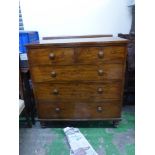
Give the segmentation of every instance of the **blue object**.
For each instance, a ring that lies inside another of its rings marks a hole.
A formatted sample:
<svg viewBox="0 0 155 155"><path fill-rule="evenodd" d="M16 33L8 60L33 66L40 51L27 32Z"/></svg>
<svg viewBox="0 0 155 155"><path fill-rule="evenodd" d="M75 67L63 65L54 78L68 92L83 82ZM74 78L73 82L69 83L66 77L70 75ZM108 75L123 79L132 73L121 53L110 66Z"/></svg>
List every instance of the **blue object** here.
<svg viewBox="0 0 155 155"><path fill-rule="evenodd" d="M26 49L25 45L29 43L39 42L39 35L37 31L19 31L19 52L22 53L26 53Z"/></svg>

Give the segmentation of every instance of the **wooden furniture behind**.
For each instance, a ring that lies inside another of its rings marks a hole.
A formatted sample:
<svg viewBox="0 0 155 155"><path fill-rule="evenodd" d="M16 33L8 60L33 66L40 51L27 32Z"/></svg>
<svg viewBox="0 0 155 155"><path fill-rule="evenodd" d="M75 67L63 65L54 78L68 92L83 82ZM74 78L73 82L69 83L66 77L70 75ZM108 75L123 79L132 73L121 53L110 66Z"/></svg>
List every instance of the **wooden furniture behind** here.
<svg viewBox="0 0 155 155"><path fill-rule="evenodd" d="M21 76L21 71L19 67L19 116L21 113L25 114L25 116L27 123L28 127L32 127L31 120L30 122L28 109L27 102L26 98L27 99L26 93L25 95L23 80ZM26 100L26 105L25 103Z"/></svg>
<svg viewBox="0 0 155 155"><path fill-rule="evenodd" d="M44 40L39 43L27 45L30 71L34 89L35 98L37 103L38 115L40 121L69 120L112 120L115 126L121 118L121 112L124 82L124 77L126 62L127 40L116 37L101 37L99 38L78 38L72 39L50 40Z"/></svg>
<svg viewBox="0 0 155 155"><path fill-rule="evenodd" d="M127 105L135 105L135 34L131 33L132 34L118 34L119 37L126 39L128 39L128 44L127 59L127 63L125 79L125 83L124 98L124 104Z"/></svg>
<svg viewBox="0 0 155 155"><path fill-rule="evenodd" d="M20 72L19 76L20 74L19 79L19 97L24 100L25 106L25 108L27 112L27 116L32 118L31 119L31 120L34 125L35 123L35 104L33 92L31 88L30 81L30 74L28 66L26 68L25 63L23 68L22 62L19 58L19 74Z"/></svg>

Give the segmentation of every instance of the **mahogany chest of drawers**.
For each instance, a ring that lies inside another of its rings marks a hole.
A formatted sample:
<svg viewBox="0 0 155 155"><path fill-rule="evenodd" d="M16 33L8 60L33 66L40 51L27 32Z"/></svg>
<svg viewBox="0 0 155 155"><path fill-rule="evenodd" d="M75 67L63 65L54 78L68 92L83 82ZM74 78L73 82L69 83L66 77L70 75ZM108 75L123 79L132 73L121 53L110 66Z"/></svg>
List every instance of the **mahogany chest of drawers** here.
<svg viewBox="0 0 155 155"><path fill-rule="evenodd" d="M112 120L116 126L121 117L121 112L124 83L124 76L126 63L127 43L126 39L115 37L102 37L100 38L87 38L50 40L42 41L39 43L31 44L27 45L29 66L32 80L35 98L37 105L38 117L40 121L69 120Z"/></svg>

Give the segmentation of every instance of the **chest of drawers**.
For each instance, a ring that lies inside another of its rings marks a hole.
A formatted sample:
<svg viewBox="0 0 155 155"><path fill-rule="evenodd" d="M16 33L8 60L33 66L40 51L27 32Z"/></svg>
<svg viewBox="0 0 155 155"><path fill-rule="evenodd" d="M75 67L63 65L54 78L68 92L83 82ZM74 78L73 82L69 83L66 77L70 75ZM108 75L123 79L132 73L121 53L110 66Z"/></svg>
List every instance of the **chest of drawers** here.
<svg viewBox="0 0 155 155"><path fill-rule="evenodd" d="M114 124L117 124L121 117L122 98L124 86L124 77L126 60L127 40L116 37L103 37L99 38L87 38L50 40L42 41L39 43L31 44L27 45L29 66L33 85L33 88L37 105L38 117L40 121L69 120L112 120Z"/></svg>

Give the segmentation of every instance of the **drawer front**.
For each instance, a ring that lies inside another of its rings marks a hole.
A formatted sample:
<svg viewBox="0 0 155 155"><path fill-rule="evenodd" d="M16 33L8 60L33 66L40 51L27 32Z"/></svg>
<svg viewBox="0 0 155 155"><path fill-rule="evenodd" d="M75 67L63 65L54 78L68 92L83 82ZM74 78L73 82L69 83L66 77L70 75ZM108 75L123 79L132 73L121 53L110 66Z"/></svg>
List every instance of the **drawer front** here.
<svg viewBox="0 0 155 155"><path fill-rule="evenodd" d="M77 102L68 102L64 103L64 102L59 104L53 103L43 102L38 104L38 114L40 119L96 119L113 118L119 118L121 113L121 106L120 101L105 101L101 103L91 103L93 102L87 103L83 102L79 102L75 101Z"/></svg>
<svg viewBox="0 0 155 155"><path fill-rule="evenodd" d="M49 48L35 49L31 49L28 53L29 59L29 63L32 65L55 65L53 64L62 65L70 65L75 63L78 64L91 64L110 63L124 63L125 55L125 47L123 46L110 46L106 47L85 47L75 48L75 51L74 48Z"/></svg>
<svg viewBox="0 0 155 155"><path fill-rule="evenodd" d="M47 83L39 83L35 85L37 99L45 101L45 100L50 101L60 102L65 100L66 101L75 101L73 100L80 101L92 101L90 102L102 101L105 99L120 99L122 86L120 82L109 82L107 83L64 83L60 84L60 83L55 84Z"/></svg>
<svg viewBox="0 0 155 155"><path fill-rule="evenodd" d="M110 80L111 79L117 79L115 80L122 79L123 77L123 65L121 64L105 64L101 66L80 65L78 66L54 66L56 67L48 66L36 66L31 68L31 73L33 80L33 82L37 82L54 81L84 81L82 80L89 81L99 80L101 81L106 79Z"/></svg>
<svg viewBox="0 0 155 155"><path fill-rule="evenodd" d="M60 64L73 64L74 58L74 49L72 48L45 48L41 49L42 48L38 49L30 49L30 51L28 53L29 61L30 65L43 65Z"/></svg>
<svg viewBox="0 0 155 155"><path fill-rule="evenodd" d="M87 47L78 48L76 49L77 55L77 62L81 64L91 64L108 63L124 63L125 57L125 47L123 46L109 46L107 47L91 47L87 48Z"/></svg>

